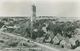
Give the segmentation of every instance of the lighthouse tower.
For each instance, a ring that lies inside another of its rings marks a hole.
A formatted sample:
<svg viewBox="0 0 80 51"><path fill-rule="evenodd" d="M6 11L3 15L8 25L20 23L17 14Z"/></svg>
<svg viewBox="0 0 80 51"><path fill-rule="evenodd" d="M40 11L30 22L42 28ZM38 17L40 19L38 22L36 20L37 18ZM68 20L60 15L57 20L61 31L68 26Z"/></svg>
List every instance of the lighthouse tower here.
<svg viewBox="0 0 80 51"><path fill-rule="evenodd" d="M34 3L32 6L32 11L31 22L31 38L32 36L33 32L32 34L33 30L33 23L36 22L36 7Z"/></svg>
<svg viewBox="0 0 80 51"><path fill-rule="evenodd" d="M34 3L32 6L32 21L35 22L36 20L36 7Z"/></svg>

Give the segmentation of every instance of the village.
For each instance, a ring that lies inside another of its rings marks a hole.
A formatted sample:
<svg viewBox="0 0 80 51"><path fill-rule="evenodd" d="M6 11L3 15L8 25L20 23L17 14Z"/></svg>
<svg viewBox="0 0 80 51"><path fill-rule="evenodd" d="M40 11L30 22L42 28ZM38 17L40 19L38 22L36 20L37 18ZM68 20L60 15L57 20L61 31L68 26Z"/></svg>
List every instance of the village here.
<svg viewBox="0 0 80 51"><path fill-rule="evenodd" d="M11 33L14 35L23 37L29 39L30 39L35 42L41 43L41 44L49 46L55 48L53 47L57 48L61 48L65 49L63 48L72 49L77 49L80 45L80 37L79 39L80 35L79 32L80 34L80 20L74 20L76 21L72 20L67 20L65 17L66 21L65 22L63 18L62 17L63 21L59 21L61 20L57 18L55 19L56 18L52 19L36 19L36 22L33 22L33 26L31 29L31 23L30 18L24 17L16 17L18 18L14 17L3 17L5 18L0 18L0 32ZM9 43L14 45L10 45L11 48L12 47L16 47L15 42L20 40L14 40L15 39L14 38L8 38L10 39L11 39L11 40L8 41L12 43ZM5 41L5 38L3 41L3 38L0 40L1 43ZM8 40L7 36L3 35L7 38ZM29 45L31 46L35 45L32 43L34 45ZM12 40L13 39L13 40L14 41L10 41ZM8 47L9 45L7 43ZM2 37L4 36L0 36Z"/></svg>

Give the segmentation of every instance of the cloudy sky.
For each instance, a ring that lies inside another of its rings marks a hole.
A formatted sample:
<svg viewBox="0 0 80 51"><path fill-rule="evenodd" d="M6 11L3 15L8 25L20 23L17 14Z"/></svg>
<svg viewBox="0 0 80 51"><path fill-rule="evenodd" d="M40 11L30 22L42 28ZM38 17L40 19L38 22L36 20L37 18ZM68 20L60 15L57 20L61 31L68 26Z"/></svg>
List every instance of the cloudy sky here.
<svg viewBox="0 0 80 51"><path fill-rule="evenodd" d="M31 6L34 2L36 4L37 10L37 16L57 16L64 17L62 16L69 17L80 17L80 1L78 0L0 0L0 16L31 16L32 14L32 7Z"/></svg>

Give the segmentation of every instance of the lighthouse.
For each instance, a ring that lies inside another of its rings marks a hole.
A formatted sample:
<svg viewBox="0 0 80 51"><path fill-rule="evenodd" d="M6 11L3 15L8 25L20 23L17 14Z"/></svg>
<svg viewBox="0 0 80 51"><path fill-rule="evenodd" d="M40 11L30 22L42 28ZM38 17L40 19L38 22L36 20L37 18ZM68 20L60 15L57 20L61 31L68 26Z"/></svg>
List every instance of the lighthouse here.
<svg viewBox="0 0 80 51"><path fill-rule="evenodd" d="M33 25L35 21L36 23L36 9L35 2L32 6L32 11L31 22L31 39L32 37L33 32L32 34L33 31Z"/></svg>
<svg viewBox="0 0 80 51"><path fill-rule="evenodd" d="M35 22L36 20L36 7L34 3L32 6L32 21Z"/></svg>

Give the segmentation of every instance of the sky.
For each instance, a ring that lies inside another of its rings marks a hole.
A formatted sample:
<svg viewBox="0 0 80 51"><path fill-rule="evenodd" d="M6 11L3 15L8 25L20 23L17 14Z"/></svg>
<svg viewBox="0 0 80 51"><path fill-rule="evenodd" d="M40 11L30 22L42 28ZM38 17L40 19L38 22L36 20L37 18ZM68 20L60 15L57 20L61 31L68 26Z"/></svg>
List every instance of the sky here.
<svg viewBox="0 0 80 51"><path fill-rule="evenodd" d="M0 0L0 16L31 16L32 12L32 11L31 8L32 10L31 4L32 6L32 1L28 0Z"/></svg>
<svg viewBox="0 0 80 51"><path fill-rule="evenodd" d="M66 0L68 1L64 0L60 0L62 1L56 0L57 1L49 0L45 1L47 0L41 1L42 0L36 2L37 4L36 3L37 7L37 15L50 15L54 16L67 17L80 17L80 1L76 0Z"/></svg>
<svg viewBox="0 0 80 51"><path fill-rule="evenodd" d="M0 16L32 16L32 6L31 8L32 4L34 4L35 2L36 8L36 12L37 16L52 16L65 17L80 17L80 0L0 0Z"/></svg>

